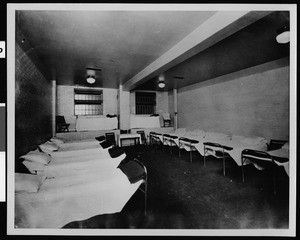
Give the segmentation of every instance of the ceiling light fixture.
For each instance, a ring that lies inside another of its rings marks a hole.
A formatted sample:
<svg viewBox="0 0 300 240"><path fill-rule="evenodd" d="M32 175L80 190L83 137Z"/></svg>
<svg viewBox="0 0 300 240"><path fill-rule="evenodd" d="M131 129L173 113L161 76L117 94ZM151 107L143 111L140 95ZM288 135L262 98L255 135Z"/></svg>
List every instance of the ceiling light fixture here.
<svg viewBox="0 0 300 240"><path fill-rule="evenodd" d="M285 25L285 26L277 30L277 34L278 34L276 37L276 41L279 43L284 44L289 42L290 40L290 31L289 26Z"/></svg>
<svg viewBox="0 0 300 240"><path fill-rule="evenodd" d="M88 75L87 77L87 81L90 85L91 84L95 83L95 77L91 75Z"/></svg>
<svg viewBox="0 0 300 240"><path fill-rule="evenodd" d="M165 86L165 80L163 75L161 75L163 74L159 75L159 79L158 84L159 88L164 88Z"/></svg>
<svg viewBox="0 0 300 240"><path fill-rule="evenodd" d="M158 85L160 88L164 88L165 86L165 82L163 81L159 81Z"/></svg>

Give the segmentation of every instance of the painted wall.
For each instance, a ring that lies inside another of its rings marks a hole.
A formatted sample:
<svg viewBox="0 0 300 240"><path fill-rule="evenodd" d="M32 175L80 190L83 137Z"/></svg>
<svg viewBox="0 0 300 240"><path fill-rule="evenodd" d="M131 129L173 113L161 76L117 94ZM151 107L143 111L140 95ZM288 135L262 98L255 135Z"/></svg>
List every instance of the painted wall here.
<svg viewBox="0 0 300 240"><path fill-rule="evenodd" d="M118 90L119 96L119 128L122 130L126 130L130 129L130 92L128 91L123 91L123 87L124 86L120 85Z"/></svg>
<svg viewBox="0 0 300 240"><path fill-rule="evenodd" d="M36 67L19 45L16 42L16 70L15 75L16 79L15 92L15 154L16 158L28 152L37 148L37 145L44 142L52 136L52 86L51 81L48 81Z"/></svg>
<svg viewBox="0 0 300 240"><path fill-rule="evenodd" d="M174 125L174 95L173 91L169 91L168 94L168 107L171 119L171 122L172 126L176 127Z"/></svg>
<svg viewBox="0 0 300 240"><path fill-rule="evenodd" d="M187 87L178 90L178 127L184 127L192 129L200 128L205 130L216 131L231 134L235 134L249 136L262 136L268 139L289 139L289 62L287 58L284 58L231 74L223 76Z"/></svg>
<svg viewBox="0 0 300 240"><path fill-rule="evenodd" d="M162 113L168 113L170 112L169 105L169 99L168 92L162 91L156 91L156 113L159 114L160 114L160 121L161 127L163 124L163 120L161 116ZM130 92L130 114L135 114L135 91L131 91L133 92Z"/></svg>
<svg viewBox="0 0 300 240"><path fill-rule="evenodd" d="M69 128L70 130L75 129L76 121L76 117L74 114L74 88L84 88L82 87L71 86L61 85L57 85L56 114L59 115L63 115L65 118L66 122L70 123L70 127ZM96 89L102 89L103 91L103 114L105 117L108 113L112 115L117 114L117 101L118 101L117 97L118 91L117 89L101 88L93 88Z"/></svg>

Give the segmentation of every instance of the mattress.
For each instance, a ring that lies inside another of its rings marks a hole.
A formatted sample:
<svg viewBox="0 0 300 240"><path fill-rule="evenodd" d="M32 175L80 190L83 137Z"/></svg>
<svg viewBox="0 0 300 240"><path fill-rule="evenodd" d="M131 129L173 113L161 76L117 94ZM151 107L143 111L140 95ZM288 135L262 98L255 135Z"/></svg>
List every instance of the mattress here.
<svg viewBox="0 0 300 240"><path fill-rule="evenodd" d="M46 179L40 188L37 193L15 193L15 228L60 228L70 222L75 221L84 220L96 215L120 212L128 201L138 188L142 182L141 180L133 184L131 184L125 174L118 168L103 169L96 167L90 170L89 174L80 174L72 176L68 176Z"/></svg>
<svg viewBox="0 0 300 240"><path fill-rule="evenodd" d="M95 139L89 139L85 140L69 141L61 144L57 144L59 147L59 151L67 151L79 149L99 148L102 148L100 144L100 142Z"/></svg>

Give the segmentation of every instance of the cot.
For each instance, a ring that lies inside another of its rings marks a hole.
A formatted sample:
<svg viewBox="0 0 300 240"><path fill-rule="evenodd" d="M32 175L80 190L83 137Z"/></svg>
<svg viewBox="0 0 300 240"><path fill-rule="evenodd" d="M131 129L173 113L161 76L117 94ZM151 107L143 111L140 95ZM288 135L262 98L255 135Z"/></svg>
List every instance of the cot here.
<svg viewBox="0 0 300 240"><path fill-rule="evenodd" d="M282 148L266 152L274 158L274 162L279 166L282 166L284 169L287 175L289 176L289 142L282 147Z"/></svg>
<svg viewBox="0 0 300 240"><path fill-rule="evenodd" d="M74 141L70 141L62 143L56 143L59 147L59 151L67 151L77 149L97 148L101 148L100 142L95 139L85 139L87 140Z"/></svg>
<svg viewBox="0 0 300 240"><path fill-rule="evenodd" d="M222 133L206 131L199 129L192 130L188 131L184 128L180 128L172 134L168 134L172 137L165 136L166 140L164 142L170 145L177 145L179 149L179 158L180 156L180 149L184 149L187 151L198 151L200 155L204 156L204 166L205 164L205 156L211 155L219 157L221 152L229 156L234 159L238 166L242 166L241 153L243 150L248 148L256 150L267 151L267 140L262 137L258 137L254 136L250 137L234 135L230 135ZM192 162L192 156L190 153L190 158ZM210 147L207 147L209 143Z"/></svg>
<svg viewBox="0 0 300 240"><path fill-rule="evenodd" d="M44 143L39 145L42 149L43 151L45 148L46 152L50 146L49 145L56 147L55 150L60 152L63 151L77 150L81 149L98 148L104 148L100 145L107 139L103 136L100 136L95 138L89 139L75 140L71 140L67 141L63 139L55 137L52 138Z"/></svg>
<svg viewBox="0 0 300 240"><path fill-rule="evenodd" d="M131 183L125 174L119 168L108 168L104 169L98 168L94 168L89 170L89 174L80 174L56 178L43 179L35 190L25 191L16 190L15 199L15 228L60 228L70 222L75 221L84 220L96 215L120 212L131 197L145 180L141 179L134 183ZM26 174L24 175L31 175L35 177L42 177L38 175Z"/></svg>
<svg viewBox="0 0 300 240"><path fill-rule="evenodd" d="M241 155L242 151L246 149L250 149L262 151L266 151L267 149L267 141L265 138L261 137L252 137L238 136L234 135L229 138L225 139L210 139L204 142L216 143L220 146L211 146L210 145L209 150L204 153L208 155L213 155L219 152L219 151L223 151L227 154L235 161L238 166L242 166L242 160ZM204 149L203 145L201 146L196 146L199 151L201 155L203 155L205 150ZM249 164L248 160L244 164Z"/></svg>
<svg viewBox="0 0 300 240"><path fill-rule="evenodd" d="M110 167L116 168L120 163L126 156L125 152L118 147L113 147L104 149L99 147L97 148L77 149L66 151L53 151L49 154L35 150L28 153L20 157L20 158L25 161L21 162L26 166L30 173L35 174L42 174L50 178L60 176L75 175L81 173L88 172L92 168L96 168L98 167L104 169Z"/></svg>
<svg viewBox="0 0 300 240"><path fill-rule="evenodd" d="M271 168L272 170L273 186L273 190L274 196L276 193L276 172L277 174L276 168L282 166L283 166L288 176L289 176L289 145L290 144L286 143L279 149L268 151L269 152L263 151L259 151L251 149L246 149L242 151L242 179L243 183L245 181L243 165L244 165L244 162L248 160L251 163L259 170L264 170L262 169Z"/></svg>
<svg viewBox="0 0 300 240"><path fill-rule="evenodd" d="M249 155L252 157L262 161L271 161L272 158L273 162L273 163L280 167L281 166L283 167L287 175L289 176L289 142L286 142L281 148L273 150L268 151L264 152L269 156L269 158L263 157L258 156L260 155L256 155L254 154L253 156ZM253 164L256 168L260 170L264 169L263 165L255 164ZM247 158L247 155L244 154L244 159L246 162Z"/></svg>
<svg viewBox="0 0 300 240"><path fill-rule="evenodd" d="M135 165L126 168L127 164L122 162L125 160L126 154L117 147L106 149L84 149L64 151L59 153L64 153L68 152L68 155L56 155L60 152L51 152L52 156L48 154L37 151L28 155L27 163L31 163L34 165L42 166L42 169L36 170L27 166L32 174L19 173L15 173L15 228L60 228L72 221L83 220L96 215L120 212L126 203L141 185L144 184L145 202L145 212L146 210L147 174L146 168L140 163L140 171ZM84 153L92 152L91 156ZM26 159L26 155L21 156Z"/></svg>

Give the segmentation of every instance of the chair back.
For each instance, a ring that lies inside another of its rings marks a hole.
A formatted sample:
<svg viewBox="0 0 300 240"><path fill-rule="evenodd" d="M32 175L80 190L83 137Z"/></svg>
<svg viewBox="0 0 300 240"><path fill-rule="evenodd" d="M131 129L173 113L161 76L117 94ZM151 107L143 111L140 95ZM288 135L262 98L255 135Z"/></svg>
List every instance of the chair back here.
<svg viewBox="0 0 300 240"><path fill-rule="evenodd" d="M280 149L286 142L289 142L286 140L279 140L271 139L270 142L268 150L269 151Z"/></svg>
<svg viewBox="0 0 300 240"><path fill-rule="evenodd" d="M66 124L66 122L64 116L56 116L56 123L59 124Z"/></svg>
<svg viewBox="0 0 300 240"><path fill-rule="evenodd" d="M171 120L170 115L169 113L163 113L162 116L164 120Z"/></svg>
<svg viewBox="0 0 300 240"><path fill-rule="evenodd" d="M106 140L110 142L114 145L116 145L115 135L114 132L108 132L110 133L105 133Z"/></svg>
<svg viewBox="0 0 300 240"><path fill-rule="evenodd" d="M121 134L130 134L131 130L130 129L126 130L122 130L121 128L120 133Z"/></svg>
<svg viewBox="0 0 300 240"><path fill-rule="evenodd" d="M136 131L137 133L141 135L141 140L144 145L146 143L146 139L145 132L143 131Z"/></svg>

